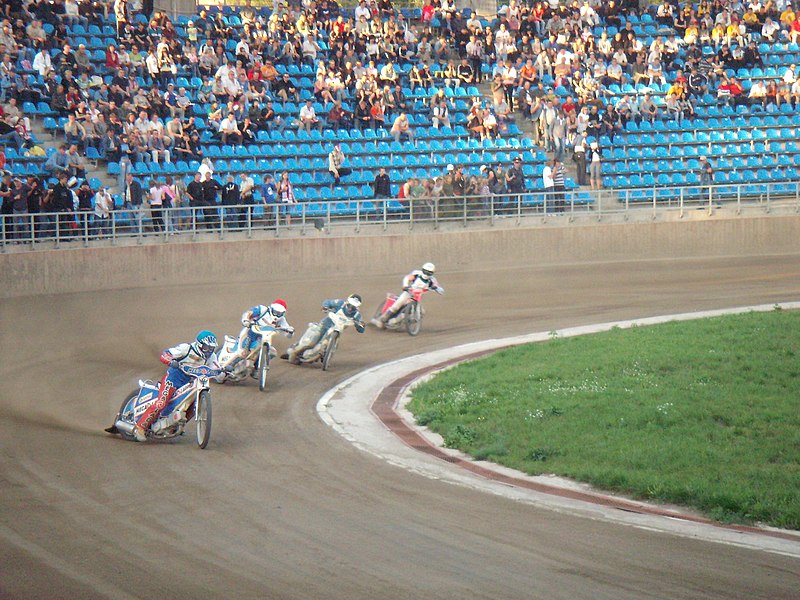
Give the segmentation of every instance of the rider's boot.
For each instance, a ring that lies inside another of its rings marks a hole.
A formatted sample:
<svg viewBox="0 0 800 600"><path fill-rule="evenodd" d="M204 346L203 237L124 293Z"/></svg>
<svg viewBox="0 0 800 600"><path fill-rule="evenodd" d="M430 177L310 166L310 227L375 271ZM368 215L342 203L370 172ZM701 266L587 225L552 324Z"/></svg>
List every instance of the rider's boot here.
<svg viewBox="0 0 800 600"><path fill-rule="evenodd" d="M158 417L160 413L168 403L175 391L174 385L167 378L166 373L159 384L157 399L154 403L149 406L136 422L134 430L134 436L136 440L141 442L146 440L146 432L152 424Z"/></svg>

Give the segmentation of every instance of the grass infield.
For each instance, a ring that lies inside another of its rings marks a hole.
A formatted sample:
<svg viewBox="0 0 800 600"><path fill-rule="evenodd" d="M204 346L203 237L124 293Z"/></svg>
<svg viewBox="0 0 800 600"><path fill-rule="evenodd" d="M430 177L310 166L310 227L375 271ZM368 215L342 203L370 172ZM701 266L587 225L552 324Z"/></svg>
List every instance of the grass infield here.
<svg viewBox="0 0 800 600"><path fill-rule="evenodd" d="M558 474L641 499L673 503L696 508L710 518L724 522L757 523L798 530L800 522L800 313L778 310L643 327L560 339L503 350L481 359L459 365L414 388L409 406L419 423L442 435L448 447L531 474Z"/></svg>

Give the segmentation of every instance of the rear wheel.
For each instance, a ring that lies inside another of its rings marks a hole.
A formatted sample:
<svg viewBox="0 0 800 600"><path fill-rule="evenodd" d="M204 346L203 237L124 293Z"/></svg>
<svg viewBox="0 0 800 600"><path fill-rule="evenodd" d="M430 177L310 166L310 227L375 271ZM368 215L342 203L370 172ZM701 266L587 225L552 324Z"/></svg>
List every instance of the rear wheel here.
<svg viewBox="0 0 800 600"><path fill-rule="evenodd" d="M420 332L422 319L421 306L418 302L411 302L404 308L405 318L405 323L408 334L412 336L416 336Z"/></svg>
<svg viewBox="0 0 800 600"><path fill-rule="evenodd" d="M267 373L269 365L269 346L266 344L262 344L259 351L258 361L259 369L259 390L264 392L266 387Z"/></svg>
<svg viewBox="0 0 800 600"><path fill-rule="evenodd" d="M197 444L202 450L206 447L210 439L212 419L212 410L210 393L207 389L200 392L196 405L195 419Z"/></svg>
<svg viewBox="0 0 800 600"><path fill-rule="evenodd" d="M331 364L333 356L336 350L338 344L339 334L337 331L331 332L331 337L329 341L323 357L323 363L322 367L323 371L327 371Z"/></svg>
<svg viewBox="0 0 800 600"><path fill-rule="evenodd" d="M120 419L131 422L135 422L133 419L133 414L131 411L126 415L125 411L129 404L140 394L138 390L128 395L122 403L115 419L115 424L118 419ZM126 440L135 440L134 436L129 434L121 430L116 430L117 433Z"/></svg>

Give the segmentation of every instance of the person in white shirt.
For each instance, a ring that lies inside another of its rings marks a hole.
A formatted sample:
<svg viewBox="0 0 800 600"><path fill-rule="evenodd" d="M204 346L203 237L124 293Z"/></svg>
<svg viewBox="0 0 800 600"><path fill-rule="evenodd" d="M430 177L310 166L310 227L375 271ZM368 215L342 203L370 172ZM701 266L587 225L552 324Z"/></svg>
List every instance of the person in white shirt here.
<svg viewBox="0 0 800 600"><path fill-rule="evenodd" d="M221 139L223 144L241 144L242 140L242 136L238 128L238 125L233 113L229 113L222 121L220 125L220 129Z"/></svg>
<svg viewBox="0 0 800 600"><path fill-rule="evenodd" d="M43 47L35 56L32 65L33 69L39 73L41 77L45 77L47 73L53 70L51 57L47 50Z"/></svg>
<svg viewBox="0 0 800 600"><path fill-rule="evenodd" d="M164 192L163 187L156 180L152 180L149 192L149 200L151 215L153 226L156 231L161 232L164 226L163 219L163 206Z"/></svg>
<svg viewBox="0 0 800 600"><path fill-rule="evenodd" d="M302 106L299 112L298 125L298 131L304 129L310 133L312 125L316 128L321 131L322 125L320 121L317 117L313 105L312 100L308 99L303 107Z"/></svg>
<svg viewBox="0 0 800 600"><path fill-rule="evenodd" d="M103 187L96 192L94 199L94 210L93 227L96 236L100 237L105 235L110 232L110 221L111 212L114 207L114 202L112 197L107 188Z"/></svg>

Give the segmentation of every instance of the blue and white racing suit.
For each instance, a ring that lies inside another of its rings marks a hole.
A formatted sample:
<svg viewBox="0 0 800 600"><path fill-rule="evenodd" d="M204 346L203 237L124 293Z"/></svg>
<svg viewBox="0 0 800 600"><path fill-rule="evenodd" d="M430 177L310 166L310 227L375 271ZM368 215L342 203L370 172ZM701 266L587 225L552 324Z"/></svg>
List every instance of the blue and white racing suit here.
<svg viewBox="0 0 800 600"><path fill-rule="evenodd" d="M273 315L265 305L257 305L242 313L242 321L243 327L238 338L239 354L242 358L246 358L250 351L257 347L259 341L259 336L251 330L252 324L257 324L263 327L272 327L276 329L284 330L291 336L295 329L289 324L284 315L278 318Z"/></svg>

